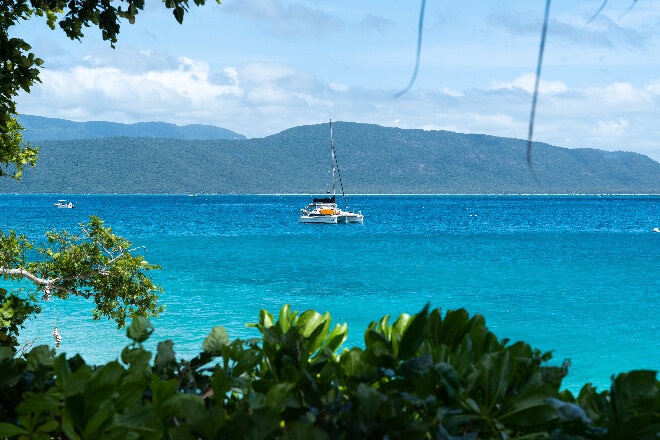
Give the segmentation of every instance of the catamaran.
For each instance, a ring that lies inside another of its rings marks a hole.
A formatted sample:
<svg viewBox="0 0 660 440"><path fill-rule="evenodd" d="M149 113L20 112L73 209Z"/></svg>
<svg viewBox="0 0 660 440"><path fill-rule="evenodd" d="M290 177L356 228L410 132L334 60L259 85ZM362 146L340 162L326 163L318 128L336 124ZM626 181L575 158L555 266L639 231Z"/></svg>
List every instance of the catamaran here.
<svg viewBox="0 0 660 440"><path fill-rule="evenodd" d="M312 203L308 204L305 208L301 209L301 214L299 220L300 223L329 223L333 224L340 223L362 223L364 218L361 211L355 212L350 211L346 203L346 198L336 157L332 133L332 122L330 119L330 140L331 158L332 180L332 197L313 198ZM336 201L336 195L335 174L337 174L345 207L344 210L338 207Z"/></svg>

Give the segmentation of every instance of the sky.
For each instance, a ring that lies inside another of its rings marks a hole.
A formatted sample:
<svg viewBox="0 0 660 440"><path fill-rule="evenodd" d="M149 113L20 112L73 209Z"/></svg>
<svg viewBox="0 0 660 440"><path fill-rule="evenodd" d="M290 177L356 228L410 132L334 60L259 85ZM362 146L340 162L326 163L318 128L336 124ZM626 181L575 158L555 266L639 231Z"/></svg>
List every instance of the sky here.
<svg viewBox="0 0 660 440"><path fill-rule="evenodd" d="M123 22L115 49L102 39L98 29L88 28L82 41L70 41L59 28L51 31L39 16L17 25L11 32L25 39L44 63L40 82L17 98L18 113L82 121L111 121L125 123L157 121L179 124L207 124L226 128L251 138L271 135L295 126L324 123L331 119L410 129L443 130L526 139L546 0L426 0L419 70L411 89L397 97L410 81L415 68L421 0L308 0L224 0L220 5L212 0L202 7L191 6L180 26L161 1L148 0L133 25ZM597 16L603 1L554 0L551 5L534 129L534 140L568 148L581 147L638 152L660 162L660 2L649 0L609 0Z"/></svg>

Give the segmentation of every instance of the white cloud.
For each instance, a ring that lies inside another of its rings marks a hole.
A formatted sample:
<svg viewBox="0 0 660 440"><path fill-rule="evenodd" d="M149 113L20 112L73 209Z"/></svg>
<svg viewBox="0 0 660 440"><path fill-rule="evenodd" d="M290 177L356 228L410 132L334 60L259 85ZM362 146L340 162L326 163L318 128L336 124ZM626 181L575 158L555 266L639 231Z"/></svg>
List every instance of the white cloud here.
<svg viewBox="0 0 660 440"><path fill-rule="evenodd" d="M147 71L138 73L123 71L115 67L103 66L98 67L74 66L67 70L47 70L41 73L42 83L34 87L31 95L23 95L18 99L20 112L68 118L97 120L106 115L120 115L125 112L118 122L124 122L138 112L146 116L151 121L169 114L174 115L166 118L169 123L179 114L188 111L196 113L205 108L214 106L218 99L228 96L239 97L244 93L237 80L235 69L230 68L224 69L225 84L214 84L209 79L210 75L209 66L204 63L185 58L181 58L176 69Z"/></svg>
<svg viewBox="0 0 660 440"><path fill-rule="evenodd" d="M650 83L645 87L645 90L654 95L660 95L660 79L656 79Z"/></svg>
<svg viewBox="0 0 660 440"><path fill-rule="evenodd" d="M628 122L622 118L619 118L615 120L604 120L598 121L597 127L598 127L594 134L601 138L615 137L619 137L625 134L628 127Z"/></svg>
<svg viewBox="0 0 660 440"><path fill-rule="evenodd" d="M341 92L345 92L349 90L349 88L347 85L343 84L333 83L331 82L329 85L330 88L335 91Z"/></svg>
<svg viewBox="0 0 660 440"><path fill-rule="evenodd" d="M459 97L463 96L463 93L452 89L448 87L444 86L442 88L442 93L454 97Z"/></svg>
<svg viewBox="0 0 660 440"><path fill-rule="evenodd" d="M415 89L395 100L392 91L320 81L314 74L283 64L251 63L214 69L206 63L189 57L180 57L173 67L164 63L162 69L122 69L105 65L91 66L87 63L62 70L49 69L42 73L42 83L34 85L31 95L22 95L18 101L21 113L80 120L107 120L119 122L160 121L182 124L203 123L224 127L252 137L261 137L298 125L318 123L332 119L430 130L439 129L468 133L481 133L525 139L527 133L531 99L529 92L531 75L525 75L481 89L455 90L446 86L437 91ZM563 81L542 81L542 94L538 102L534 140L561 146L635 150L660 160L660 151L654 142L648 142L659 129L650 114L660 114L660 100L654 99L660 89L660 80L639 88L630 83L616 82L600 87L570 89Z"/></svg>
<svg viewBox="0 0 660 440"><path fill-rule="evenodd" d="M645 106L652 103L650 97L646 90L636 87L630 83L622 82L617 82L606 86L597 88L593 87L587 89L587 93L593 96L604 104L613 105L624 105L626 111L635 110L629 106Z"/></svg>
<svg viewBox="0 0 660 440"><path fill-rule="evenodd" d="M508 82L500 82L496 81L491 83L489 87L490 90L506 89L510 90L517 89L523 90L529 94L533 94L536 78L536 74L528 73ZM563 93L569 90L566 84L561 81L550 81L542 79L539 83L539 94L544 95L549 95Z"/></svg>

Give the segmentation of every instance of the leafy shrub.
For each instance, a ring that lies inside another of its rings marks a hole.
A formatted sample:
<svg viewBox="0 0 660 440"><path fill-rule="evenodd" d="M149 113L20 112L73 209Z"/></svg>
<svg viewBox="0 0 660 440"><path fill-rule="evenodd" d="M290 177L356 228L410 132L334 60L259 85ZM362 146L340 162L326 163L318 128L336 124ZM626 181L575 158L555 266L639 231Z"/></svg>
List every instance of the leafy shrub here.
<svg viewBox="0 0 660 440"><path fill-rule="evenodd" d="M552 357L521 342L509 345L488 330L481 315L469 316L465 310L448 311L443 318L441 311L425 309L413 316L401 315L391 325L387 316L370 324L365 333L364 348L341 348L348 332L347 325L332 325L330 316L313 311L295 312L284 306L277 317L263 310L256 326L262 337L254 340L231 340L223 327L215 327L203 343L203 350L195 359L177 361L171 340L158 343L156 357L142 346L154 330L146 318L135 318L126 333L132 342L122 350L120 359L100 366L88 366L80 356L67 358L41 346L18 358L8 345L0 348L0 438L111 438L344 439L423 439L464 440L481 438L622 439L656 439L660 428L660 385L654 371L634 371L614 377L610 391L597 392L590 384L584 386L577 398L559 388L568 368L543 365Z"/></svg>

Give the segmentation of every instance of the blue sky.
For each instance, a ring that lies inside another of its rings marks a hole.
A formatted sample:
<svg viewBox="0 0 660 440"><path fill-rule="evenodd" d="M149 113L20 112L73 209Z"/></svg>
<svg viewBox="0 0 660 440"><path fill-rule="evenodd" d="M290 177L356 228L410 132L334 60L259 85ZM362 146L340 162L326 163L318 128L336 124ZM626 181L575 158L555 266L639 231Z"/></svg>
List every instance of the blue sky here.
<svg viewBox="0 0 660 440"><path fill-rule="evenodd" d="M133 26L124 22L114 51L91 27L82 42L68 40L60 30L51 31L41 18L30 19L13 30L32 44L35 54L45 60L41 83L18 99L18 113L85 121L96 120L123 122L165 121L181 125L195 123L217 125L251 137L263 137L295 126L337 120L433 130L438 129L526 139L545 0L427 0L421 59L417 81L406 95L393 97L407 85L414 69L420 1L227 0L191 8L180 26L160 1L149 0ZM640 152L660 162L660 1L609 0L600 14L590 22L603 1L553 0L535 124L535 140L563 147L587 147Z"/></svg>

